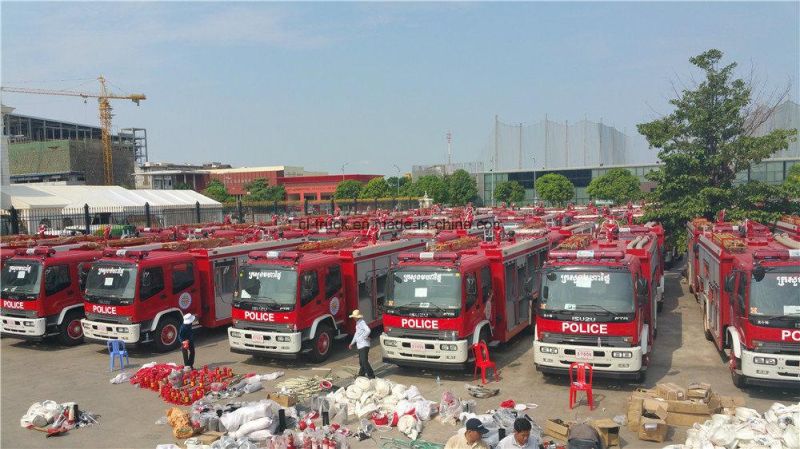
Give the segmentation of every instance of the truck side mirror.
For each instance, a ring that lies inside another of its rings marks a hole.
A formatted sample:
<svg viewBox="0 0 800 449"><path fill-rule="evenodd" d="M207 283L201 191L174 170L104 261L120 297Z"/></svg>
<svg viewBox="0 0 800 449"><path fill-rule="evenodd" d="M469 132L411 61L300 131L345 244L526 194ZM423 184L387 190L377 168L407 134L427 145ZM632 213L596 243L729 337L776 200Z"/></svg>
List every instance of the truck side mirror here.
<svg viewBox="0 0 800 449"><path fill-rule="evenodd" d="M542 296L545 300L546 299L549 297L549 287L546 285L542 287Z"/></svg>
<svg viewBox="0 0 800 449"><path fill-rule="evenodd" d="M557 277L556 273L551 271L552 272L548 272L546 276L549 281L555 281Z"/></svg>
<svg viewBox="0 0 800 449"><path fill-rule="evenodd" d="M477 284L475 278L471 277L467 277L466 280L467 292L469 295L473 295L477 294Z"/></svg>
<svg viewBox="0 0 800 449"><path fill-rule="evenodd" d="M752 273L752 275L756 282L760 282L764 279L766 272L765 268L759 263L754 266Z"/></svg>
<svg viewBox="0 0 800 449"><path fill-rule="evenodd" d="M647 281L646 279L639 277L637 280L636 287L637 285L637 291L638 295L642 295L640 296L646 295L648 286Z"/></svg>
<svg viewBox="0 0 800 449"><path fill-rule="evenodd" d="M734 289L735 282L735 278L734 274L730 274L725 278L724 285L724 290L729 293L733 293Z"/></svg>

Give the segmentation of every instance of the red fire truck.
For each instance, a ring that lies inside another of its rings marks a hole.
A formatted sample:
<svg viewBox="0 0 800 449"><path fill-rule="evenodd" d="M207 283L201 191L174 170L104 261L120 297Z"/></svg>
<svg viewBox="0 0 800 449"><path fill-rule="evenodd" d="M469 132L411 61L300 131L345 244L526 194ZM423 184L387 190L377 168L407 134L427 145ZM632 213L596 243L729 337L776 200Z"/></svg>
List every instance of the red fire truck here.
<svg viewBox="0 0 800 449"><path fill-rule="evenodd" d="M794 215L784 215L776 222L775 227L775 231L789 234L791 236L800 235L800 216Z"/></svg>
<svg viewBox="0 0 800 449"><path fill-rule="evenodd" d="M719 351L727 351L733 382L739 388L749 384L771 385L786 384L800 387L800 236L781 234L775 236L745 237L730 233L708 231L700 235L698 249L699 268L697 272L697 292L702 305L706 338L714 342Z"/></svg>
<svg viewBox="0 0 800 449"><path fill-rule="evenodd" d="M194 313L202 327L222 326L231 323L231 306L236 288L238 267L246 261L248 252L259 250L273 250L290 248L302 243L306 239L290 239L226 245L227 241L220 239L202 239L192 241L144 245L117 250L106 249L102 258L93 264L87 276L84 305L86 317L82 322L85 338L92 341L119 339L129 344L153 343L158 351L174 350L179 344L177 334L183 313Z"/></svg>
<svg viewBox="0 0 800 449"><path fill-rule="evenodd" d="M80 321L84 316L83 307L83 283L88 266L103 255L100 245L76 243L72 244L48 247L44 246L16 250L16 255L8 260L2 270L2 309L0 317L2 335L38 341L50 336L57 336L59 342L65 345L75 345L83 342L83 334Z"/></svg>
<svg viewBox="0 0 800 449"><path fill-rule="evenodd" d="M353 334L355 323L346 317L355 309L359 309L371 328L381 326L384 312L389 267L401 253L425 249L424 239L413 239L368 243L356 243L350 238L342 238L324 242L313 242L299 246L293 251L260 251L251 253L249 262L239 270L240 290L234 303L232 327L228 330L231 352L282 357L294 357L306 353L313 361L320 362L327 359L334 339L346 337Z"/></svg>
<svg viewBox="0 0 800 449"><path fill-rule="evenodd" d="M492 344L506 342L532 324L532 304L536 299L537 288L535 270L540 267L550 246L547 236L533 238L481 243L473 240L472 245L459 245L459 240L466 241L469 237L441 243L431 252L401 255L397 266L393 269L387 300L387 311L384 317L384 333L380 336L384 361L403 366L416 366L446 369L463 369L473 362L470 346L482 340Z"/></svg>
<svg viewBox="0 0 800 449"><path fill-rule="evenodd" d="M589 235L574 236L565 240L555 249L550 251L542 272L541 289L534 342L534 363L537 369L545 374L565 373L572 362L590 362L598 375L643 378L655 336L656 298L660 277L660 256L657 237L653 232L637 236L632 240L618 240L616 230L604 226L605 238L593 240Z"/></svg>

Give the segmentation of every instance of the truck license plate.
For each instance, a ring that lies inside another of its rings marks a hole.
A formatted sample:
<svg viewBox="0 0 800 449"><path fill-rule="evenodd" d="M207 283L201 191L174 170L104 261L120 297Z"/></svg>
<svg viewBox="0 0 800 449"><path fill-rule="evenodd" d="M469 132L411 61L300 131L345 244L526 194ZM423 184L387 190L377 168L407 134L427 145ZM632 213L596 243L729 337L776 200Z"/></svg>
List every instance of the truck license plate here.
<svg viewBox="0 0 800 449"><path fill-rule="evenodd" d="M414 350L420 351L425 350L425 344L421 342L411 342L411 349Z"/></svg>
<svg viewBox="0 0 800 449"><path fill-rule="evenodd" d="M259 334L253 334L253 340L256 342L263 342L264 340L264 336Z"/></svg>
<svg viewBox="0 0 800 449"><path fill-rule="evenodd" d="M577 349L576 352L576 358L584 360L589 360L593 358L593 350L587 349Z"/></svg>

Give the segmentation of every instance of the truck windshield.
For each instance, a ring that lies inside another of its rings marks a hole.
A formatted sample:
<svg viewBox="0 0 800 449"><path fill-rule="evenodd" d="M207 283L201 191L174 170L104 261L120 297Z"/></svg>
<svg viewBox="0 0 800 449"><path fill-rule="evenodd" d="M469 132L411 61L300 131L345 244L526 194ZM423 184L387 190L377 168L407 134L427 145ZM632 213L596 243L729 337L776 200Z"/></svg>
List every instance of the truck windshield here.
<svg viewBox="0 0 800 449"><path fill-rule="evenodd" d="M791 316L800 317L800 267L782 267L767 271L761 282L750 278L750 315L776 317Z"/></svg>
<svg viewBox="0 0 800 449"><path fill-rule="evenodd" d="M99 263L93 264L87 276L86 283L86 299L91 302L106 301L117 304L131 304L135 296L136 281L138 269L135 264L111 263Z"/></svg>
<svg viewBox="0 0 800 449"><path fill-rule="evenodd" d="M251 265L243 267L240 271L240 288L239 299L254 302L274 303L280 305L295 306L297 299L297 274L295 270L274 266L266 266Z"/></svg>
<svg viewBox="0 0 800 449"><path fill-rule="evenodd" d="M28 299L28 295L35 295L34 298L39 295L41 280L41 263L33 261L22 261L8 260L2 270L2 292L4 297L12 297L16 299Z"/></svg>
<svg viewBox="0 0 800 449"><path fill-rule="evenodd" d="M616 314L629 314L634 312L634 292L631 273L622 271L617 272L592 270L588 267L579 267L575 269L570 268L553 270L546 273L543 280L541 306L543 310L554 311L608 312Z"/></svg>
<svg viewBox="0 0 800 449"><path fill-rule="evenodd" d="M387 306L396 308L443 309L460 310L462 303L461 287L462 281L461 275L458 271L447 269L399 269L393 272L393 279L387 299Z"/></svg>

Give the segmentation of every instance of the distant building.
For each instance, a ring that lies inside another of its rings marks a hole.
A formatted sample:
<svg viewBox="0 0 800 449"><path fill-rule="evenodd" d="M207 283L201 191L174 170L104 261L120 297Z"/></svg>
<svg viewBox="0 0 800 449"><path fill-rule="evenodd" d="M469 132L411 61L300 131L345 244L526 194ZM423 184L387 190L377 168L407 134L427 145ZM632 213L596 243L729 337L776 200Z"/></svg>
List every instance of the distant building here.
<svg viewBox="0 0 800 449"><path fill-rule="evenodd" d="M11 183L16 179L31 183L39 179L64 178L65 183L71 176L74 182L78 177L69 174L81 174L86 185L103 185L105 181L101 137L102 131L99 127L18 114L14 113L4 106L3 115L3 135L8 138L7 156ZM134 186L133 174L137 155L142 151L146 152L146 134L144 129L133 128L112 136L112 158L114 183L121 186Z"/></svg>
<svg viewBox="0 0 800 449"><path fill-rule="evenodd" d="M184 186L188 186L191 190L200 191L205 189L211 177L209 170L220 168L230 168L230 165L213 162L200 165L190 164L179 164L159 162L146 162L135 170L135 183L136 189L148 189L165 190L174 189Z"/></svg>
<svg viewBox="0 0 800 449"><path fill-rule="evenodd" d="M353 180L365 183L374 178L379 178L383 176L379 175L354 174L344 174L340 175L307 176L295 177L284 177L278 179L278 183L284 186L287 193L287 200L294 201L307 199L312 200L328 200L332 198L336 190L337 185L344 180Z"/></svg>

